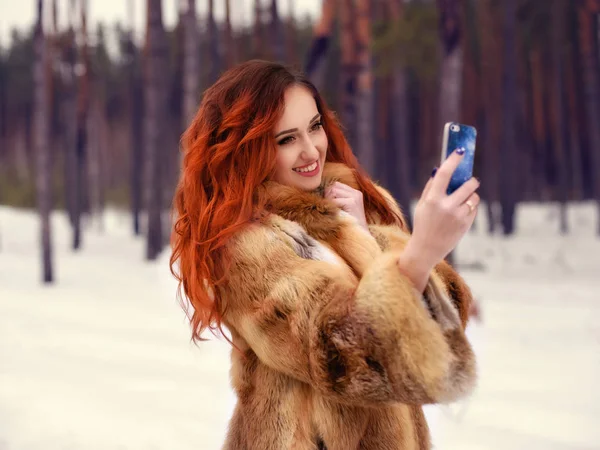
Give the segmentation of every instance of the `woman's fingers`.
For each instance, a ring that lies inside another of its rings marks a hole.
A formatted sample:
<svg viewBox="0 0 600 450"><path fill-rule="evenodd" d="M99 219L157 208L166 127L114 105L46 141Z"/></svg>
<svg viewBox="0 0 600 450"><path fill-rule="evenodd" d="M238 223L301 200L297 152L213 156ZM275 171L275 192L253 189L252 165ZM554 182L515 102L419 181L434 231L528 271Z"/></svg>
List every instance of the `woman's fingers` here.
<svg viewBox="0 0 600 450"><path fill-rule="evenodd" d="M458 206L466 202L471 196L478 188L480 184L476 178L471 178L466 182L462 185L454 192L449 196L450 200L453 205Z"/></svg>
<svg viewBox="0 0 600 450"><path fill-rule="evenodd" d="M354 198L362 196L362 192L342 183L336 182L326 189L325 193L326 197L337 198L335 197L348 198Z"/></svg>
<svg viewBox="0 0 600 450"><path fill-rule="evenodd" d="M345 184L339 182L335 182L331 187L331 190L335 192L345 193L349 195L355 195L361 191L356 190Z"/></svg>
<svg viewBox="0 0 600 450"><path fill-rule="evenodd" d="M417 204L414 214L413 231L411 237L411 242L417 254L423 254L422 258L429 264L435 265L450 253L472 225L475 219L479 202L479 196L474 192L480 183L475 179L466 183L462 188L451 195L446 194L450 179L464 156L464 151L455 151L440 167L426 184L421 199Z"/></svg>
<svg viewBox="0 0 600 450"><path fill-rule="evenodd" d="M333 198L332 201L339 207L343 210L347 212L351 212L351 209L354 203L353 199L349 198Z"/></svg>
<svg viewBox="0 0 600 450"><path fill-rule="evenodd" d="M468 217L475 216L477 212L480 201L480 196L476 193L471 194L467 199L460 207L465 210L465 216Z"/></svg>
<svg viewBox="0 0 600 450"><path fill-rule="evenodd" d="M368 230L368 226L364 208L364 201L362 192L342 183L334 183L330 188L326 189L325 196L335 204L342 210L354 217L361 226Z"/></svg>
<svg viewBox="0 0 600 450"><path fill-rule="evenodd" d="M331 200L342 209L347 210L354 201L351 195L352 193L344 190L339 186L336 185L339 183L336 183L325 189L325 197Z"/></svg>
<svg viewBox="0 0 600 450"><path fill-rule="evenodd" d="M458 149L447 158L437 171L434 177L431 189L433 195L445 196L447 191L450 180L453 174L464 156L464 150Z"/></svg>
<svg viewBox="0 0 600 450"><path fill-rule="evenodd" d="M433 177L434 176L430 177L425 186L422 193L422 197L426 197L429 193L431 189L431 187L433 183Z"/></svg>

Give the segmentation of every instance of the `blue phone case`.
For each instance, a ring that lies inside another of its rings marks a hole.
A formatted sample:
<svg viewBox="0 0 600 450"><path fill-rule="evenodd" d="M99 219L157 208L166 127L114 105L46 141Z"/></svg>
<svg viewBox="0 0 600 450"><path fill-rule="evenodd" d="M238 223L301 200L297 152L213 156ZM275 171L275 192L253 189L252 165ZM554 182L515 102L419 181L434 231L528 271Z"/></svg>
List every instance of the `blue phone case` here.
<svg viewBox="0 0 600 450"><path fill-rule="evenodd" d="M465 148L465 155L450 180L447 192L449 196L473 176L474 158L475 152L477 131L474 127L453 122L445 124L442 151L442 162L453 152L459 148Z"/></svg>

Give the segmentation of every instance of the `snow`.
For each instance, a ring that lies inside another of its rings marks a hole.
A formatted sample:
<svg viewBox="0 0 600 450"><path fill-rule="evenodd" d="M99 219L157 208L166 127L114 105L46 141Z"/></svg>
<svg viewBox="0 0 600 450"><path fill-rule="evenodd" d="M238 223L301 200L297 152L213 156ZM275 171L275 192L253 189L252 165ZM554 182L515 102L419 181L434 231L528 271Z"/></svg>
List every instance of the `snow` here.
<svg viewBox="0 0 600 450"><path fill-rule="evenodd" d="M74 253L69 249L70 233L65 217L57 212L52 218L56 285L42 287L36 214L0 206L0 450L138 449L159 450L219 450L235 400L229 386L229 345L213 338L197 347L190 343L187 323L174 295L176 285L169 272L167 251L154 263L144 262L144 239L131 237L129 216L112 210L105 214L102 233L97 223L87 224L82 252ZM437 448L446 450L497 449L587 450L600 448L600 327L600 300L596 294L600 289L600 239L594 236L597 209L589 203L569 206L570 236L559 236L556 205L525 205L519 209L518 234L510 239L486 235L482 209L477 229L464 238L456 253L466 279L481 303L483 323L473 322L468 331L479 358L480 381L473 396L454 405L426 407Z"/></svg>

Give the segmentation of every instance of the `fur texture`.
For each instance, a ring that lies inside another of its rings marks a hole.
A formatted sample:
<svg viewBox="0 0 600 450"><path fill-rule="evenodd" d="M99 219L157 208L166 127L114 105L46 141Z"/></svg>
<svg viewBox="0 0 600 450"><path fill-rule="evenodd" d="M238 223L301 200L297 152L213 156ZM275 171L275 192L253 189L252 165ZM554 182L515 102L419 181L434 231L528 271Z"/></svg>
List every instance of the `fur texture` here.
<svg viewBox="0 0 600 450"><path fill-rule="evenodd" d="M408 237L406 228L379 224L376 216L368 212L370 234L323 196L321 191L310 193L267 182L257 193L266 200L268 212L257 214L256 222L235 237L228 247L231 263L221 294L227 305L226 323L237 348L232 351L231 380L239 398L231 421L224 450L318 450L424 450L430 448L429 434L421 405L429 403L448 402L469 394L476 379L474 355L463 332L471 297L468 287L450 266L444 263L432 272L425 294L418 293L398 269L396 262ZM327 164L324 185L339 180L356 188L352 172L340 164ZM388 192L381 190L392 206L400 211Z"/></svg>

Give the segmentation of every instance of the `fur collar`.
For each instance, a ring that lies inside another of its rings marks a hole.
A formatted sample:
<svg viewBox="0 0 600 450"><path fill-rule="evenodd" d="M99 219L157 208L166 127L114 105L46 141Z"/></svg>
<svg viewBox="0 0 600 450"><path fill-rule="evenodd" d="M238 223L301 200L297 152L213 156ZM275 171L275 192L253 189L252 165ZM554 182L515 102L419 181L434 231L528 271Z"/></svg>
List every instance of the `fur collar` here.
<svg viewBox="0 0 600 450"><path fill-rule="evenodd" d="M322 197L326 188L336 182L341 182L355 189L360 189L356 177L356 171L342 163L326 162L324 166L322 180L321 184L315 192Z"/></svg>
<svg viewBox="0 0 600 450"><path fill-rule="evenodd" d="M258 203L265 205L265 211L302 224L309 234L318 239L328 240L332 235L337 235L342 224L339 213L340 209L337 205L328 199L324 198L324 192L327 187L336 182L342 182L355 189L359 188L355 175L355 171L344 164L327 162L324 166L322 181L319 187L313 191L306 191L272 181L268 181L262 184L257 191Z"/></svg>
<svg viewBox="0 0 600 450"><path fill-rule="evenodd" d="M367 231L362 228L355 219L348 214L341 211L339 207L332 201L323 197L323 193L326 187L337 181L342 182L356 189L358 185L353 170L342 164L327 163L324 168L324 172L321 185L314 191L309 192L274 182L267 182L260 186L258 192L260 204L264 205L264 209L258 218L264 224L278 229L289 235L295 235L293 231L289 229L289 225L277 220L278 217L294 222L302 226L304 231L311 237L327 245L345 261L357 276L361 276L373 260L382 251L376 239Z"/></svg>

